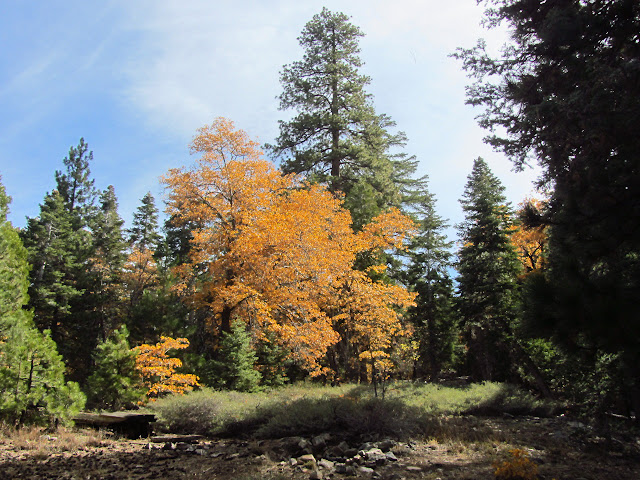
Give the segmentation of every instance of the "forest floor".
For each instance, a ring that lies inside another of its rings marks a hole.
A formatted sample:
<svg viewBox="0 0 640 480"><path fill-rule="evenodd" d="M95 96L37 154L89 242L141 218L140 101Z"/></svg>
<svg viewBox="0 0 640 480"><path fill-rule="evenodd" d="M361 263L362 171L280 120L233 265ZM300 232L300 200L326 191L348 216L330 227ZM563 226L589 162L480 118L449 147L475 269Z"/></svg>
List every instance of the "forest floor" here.
<svg viewBox="0 0 640 480"><path fill-rule="evenodd" d="M66 479L70 480L117 479L222 479L227 480L360 478L399 479L495 479L495 465L512 458L511 449L520 449L530 458L521 465L524 476L508 478L632 480L640 478L640 436L618 428L605 439L590 426L563 416L547 418L505 415L490 417L471 415L442 417L441 426L450 432L447 439L425 438L399 441L381 438L355 438L335 433L312 436L257 440L250 437L224 438L204 438L191 443L177 440L155 443L148 439L128 440L89 430L63 430L49 434L37 429L27 429L11 434L0 434L0 476L3 480L18 479ZM537 477L527 467L533 464L537 467Z"/></svg>

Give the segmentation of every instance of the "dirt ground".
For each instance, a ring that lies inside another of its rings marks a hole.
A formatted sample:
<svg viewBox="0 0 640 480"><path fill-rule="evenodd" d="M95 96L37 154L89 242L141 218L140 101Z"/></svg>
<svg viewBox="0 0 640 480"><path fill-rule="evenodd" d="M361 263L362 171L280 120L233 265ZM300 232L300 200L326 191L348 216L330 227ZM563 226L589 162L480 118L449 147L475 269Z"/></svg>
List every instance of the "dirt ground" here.
<svg viewBox="0 0 640 480"><path fill-rule="evenodd" d="M314 439L301 437L271 440L217 439L202 439L192 442L153 442L148 439L126 440L80 431L62 435L39 432L23 438L0 437L0 479L63 479L74 480L115 479L222 479L226 480L281 479L373 478L394 480L407 479L494 479L495 464L510 458L509 449L521 448L537 466L539 479L626 480L640 479L640 437L617 430L604 438L587 425L561 417L550 419L532 417L498 418L466 417L449 419L451 423L440 432L441 440L430 439L390 442L393 461L385 461L369 468L357 463L345 473L320 460L324 455L316 453L315 463L290 447L300 441L311 443ZM333 434L326 437L330 444L347 443L357 449L361 440ZM369 447L377 445L374 438ZM447 427L450 433L445 441Z"/></svg>

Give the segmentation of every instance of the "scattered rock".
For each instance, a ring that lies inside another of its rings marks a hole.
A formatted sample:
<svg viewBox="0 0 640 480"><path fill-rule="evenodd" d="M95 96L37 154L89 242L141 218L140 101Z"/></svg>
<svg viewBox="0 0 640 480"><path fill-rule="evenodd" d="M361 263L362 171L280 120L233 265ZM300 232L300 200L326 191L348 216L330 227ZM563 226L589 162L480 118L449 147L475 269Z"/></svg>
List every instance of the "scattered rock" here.
<svg viewBox="0 0 640 480"><path fill-rule="evenodd" d="M375 469L364 466L360 466L357 470L359 474L372 475L374 472L374 470Z"/></svg>
<svg viewBox="0 0 640 480"><path fill-rule="evenodd" d="M407 466L406 469L407 471L412 472L422 472L422 467L416 466Z"/></svg>
<svg viewBox="0 0 640 480"><path fill-rule="evenodd" d="M298 464L305 465L310 464L315 467L316 465L316 460L313 454L306 454L301 456L297 459L298 463Z"/></svg>
<svg viewBox="0 0 640 480"><path fill-rule="evenodd" d="M398 460L394 453L391 451L389 451L385 453L386 460L392 462L397 462Z"/></svg>
<svg viewBox="0 0 640 480"><path fill-rule="evenodd" d="M318 466L323 469L328 471L332 471L334 470L335 462L322 458L324 459L322 459L318 461Z"/></svg>
<svg viewBox="0 0 640 480"><path fill-rule="evenodd" d="M353 457L358 454L358 450L354 448L347 448L344 452L344 457Z"/></svg>
<svg viewBox="0 0 640 480"><path fill-rule="evenodd" d="M312 445L315 447L324 447L329 440L331 439L331 435L328 433L323 433L325 434L318 435L312 438Z"/></svg>
<svg viewBox="0 0 640 480"><path fill-rule="evenodd" d="M378 443L378 448L379 448L384 452L386 452L395 447L397 443L394 440L390 439L386 439Z"/></svg>
<svg viewBox="0 0 640 480"><path fill-rule="evenodd" d="M309 477L310 480L322 480L323 478L323 473L317 470L313 470L315 471L312 471Z"/></svg>
<svg viewBox="0 0 640 480"><path fill-rule="evenodd" d="M386 454L382 452L382 450L378 448L372 448L365 451L360 451L359 454L366 462L366 466L371 467L383 465L386 463L387 459Z"/></svg>

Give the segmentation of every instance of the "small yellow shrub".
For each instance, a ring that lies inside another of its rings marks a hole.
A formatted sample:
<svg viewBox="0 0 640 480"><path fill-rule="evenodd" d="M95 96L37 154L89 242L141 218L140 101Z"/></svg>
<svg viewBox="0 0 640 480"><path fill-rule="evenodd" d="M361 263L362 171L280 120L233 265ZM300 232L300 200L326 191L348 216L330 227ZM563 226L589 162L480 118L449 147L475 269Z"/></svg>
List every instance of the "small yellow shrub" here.
<svg viewBox="0 0 640 480"><path fill-rule="evenodd" d="M538 478L538 466L529 458L529 454L524 450L520 449L513 449L509 451L512 457L512 458L501 463L497 462L493 465L495 469L494 475L497 480L534 480Z"/></svg>

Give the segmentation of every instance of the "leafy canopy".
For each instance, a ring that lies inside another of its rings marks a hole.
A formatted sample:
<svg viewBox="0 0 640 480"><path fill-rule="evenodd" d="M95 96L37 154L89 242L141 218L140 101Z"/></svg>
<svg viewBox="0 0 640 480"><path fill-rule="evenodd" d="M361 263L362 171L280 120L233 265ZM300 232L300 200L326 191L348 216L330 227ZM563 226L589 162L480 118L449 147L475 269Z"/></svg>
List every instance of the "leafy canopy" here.
<svg viewBox="0 0 640 480"><path fill-rule="evenodd" d="M174 269L180 280L178 287L193 307L206 309L210 314L210 326L213 331L230 331L232 320L241 319L257 332L271 331L305 368L315 373L322 371L318 361L339 337L332 324L344 315L347 307L355 312L349 317L362 332L369 332L371 348L382 348L389 343L384 339L400 331L400 316L393 307L410 305L412 296L401 287L375 282L365 274L352 268L359 252L400 246L411 227L411 220L393 209L377 217L357 234L352 231L350 213L342 208L340 200L320 185L307 185L297 175L283 175L264 159L256 143L227 119L220 118L200 129L191 146L192 152L202 154L193 167L171 170L163 179L169 191L168 212L177 221L201 226L193 230L189 260Z"/></svg>

